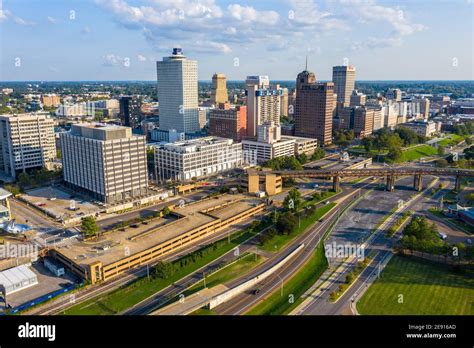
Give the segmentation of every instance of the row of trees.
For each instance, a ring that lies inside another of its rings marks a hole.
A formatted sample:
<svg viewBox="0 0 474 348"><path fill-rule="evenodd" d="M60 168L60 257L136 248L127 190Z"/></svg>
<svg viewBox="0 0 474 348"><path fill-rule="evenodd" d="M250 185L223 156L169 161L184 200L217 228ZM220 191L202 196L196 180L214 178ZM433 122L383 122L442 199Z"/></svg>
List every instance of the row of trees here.
<svg viewBox="0 0 474 348"><path fill-rule="evenodd" d="M435 223L429 223L426 217L422 216L415 216L405 228L403 232L403 236L400 242L400 245L403 249L436 255L455 256L462 256L473 259L474 255L474 248L466 245L462 243L452 244L442 240L439 235L437 227Z"/></svg>
<svg viewBox="0 0 474 348"><path fill-rule="evenodd" d="M292 156L287 156L274 158L265 162L262 166L270 168L274 170L299 170L303 169L303 164L307 163L307 162L319 160L325 156L325 151L321 148L317 148L313 154L309 156L304 153L296 157Z"/></svg>
<svg viewBox="0 0 474 348"><path fill-rule="evenodd" d="M367 152L374 150L378 152L385 150L387 153L384 159L389 163L394 163L400 161L403 157L402 147L405 147L426 142L427 138L417 134L411 130L403 127L399 127L393 131L386 128L383 128L375 132L370 136L363 138L361 142Z"/></svg>
<svg viewBox="0 0 474 348"><path fill-rule="evenodd" d="M464 124L455 125L453 128L454 133L463 136L472 136L473 133L474 135L474 121L465 121Z"/></svg>

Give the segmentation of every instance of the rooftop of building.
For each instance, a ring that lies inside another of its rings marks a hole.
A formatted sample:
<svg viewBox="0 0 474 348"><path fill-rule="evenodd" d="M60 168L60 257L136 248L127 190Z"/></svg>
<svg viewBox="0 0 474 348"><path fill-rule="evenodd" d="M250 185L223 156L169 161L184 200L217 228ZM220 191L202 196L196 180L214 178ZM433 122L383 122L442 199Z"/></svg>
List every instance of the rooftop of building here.
<svg viewBox="0 0 474 348"><path fill-rule="evenodd" d="M206 137L198 138L182 141L171 143L167 143L158 145L157 148L161 149L165 149L170 151L181 152L194 152L199 151L200 148L211 145L220 144L224 144L231 145L234 141L231 139L213 136L208 136Z"/></svg>
<svg viewBox="0 0 474 348"><path fill-rule="evenodd" d="M6 199L8 197L12 196L12 193L3 188L0 188L0 200Z"/></svg>
<svg viewBox="0 0 474 348"><path fill-rule="evenodd" d="M5 118L12 119L17 118L21 119L25 119L25 120L29 118L31 119L35 119L39 117L51 119L48 112L31 112L31 113L11 114L2 114L1 113L0 118Z"/></svg>
<svg viewBox="0 0 474 348"><path fill-rule="evenodd" d="M216 222L220 219L225 220L250 209L261 203L260 199L239 194L226 194L196 202L186 204L181 208L176 206L175 211L177 215L170 218L158 218L146 224L137 224L136 228L130 227L123 231L116 231L105 235L96 242L91 241L85 242L77 241L57 250L76 263L85 265L100 261L106 266L126 257L125 250L130 255L141 252L209 223Z"/></svg>
<svg viewBox="0 0 474 348"><path fill-rule="evenodd" d="M73 124L69 133L70 134L76 136L92 139L104 141L108 140L112 140L126 138L130 138L136 135L132 135L132 129L129 127L115 125L111 124L91 123L84 123L80 124Z"/></svg>

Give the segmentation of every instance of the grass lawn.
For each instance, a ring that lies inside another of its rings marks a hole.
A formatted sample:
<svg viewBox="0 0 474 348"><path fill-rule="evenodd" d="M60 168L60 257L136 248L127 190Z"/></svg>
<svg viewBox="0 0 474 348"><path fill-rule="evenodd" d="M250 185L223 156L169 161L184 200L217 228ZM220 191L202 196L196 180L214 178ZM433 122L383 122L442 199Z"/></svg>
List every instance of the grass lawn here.
<svg viewBox="0 0 474 348"><path fill-rule="evenodd" d="M131 307L189 274L193 272L226 253L242 243L245 240L255 234L247 229L246 230L235 233L230 243L226 243L227 237L201 249L209 248L210 252L205 254L202 258L196 258L196 261L189 263L178 270L172 276L167 279L153 278L141 278L131 283L102 296L78 304L66 310L64 314L69 315L109 315L119 313ZM199 250L192 253L197 255ZM173 262L179 264L180 260Z"/></svg>
<svg viewBox="0 0 474 348"><path fill-rule="evenodd" d="M357 304L357 308L360 314L371 315L474 315L474 270L466 271L462 274L453 273L444 265L400 255L395 255L390 261L382 273L381 278L375 281ZM399 303L399 295L403 295L403 303Z"/></svg>
<svg viewBox="0 0 474 348"><path fill-rule="evenodd" d="M440 141L439 140L438 145L443 146L452 146L456 145L464 140L464 137L461 136L456 134L449 134L449 135Z"/></svg>
<svg viewBox="0 0 474 348"><path fill-rule="evenodd" d="M263 244L260 248L266 251L278 251L283 247L289 242L295 238L301 233L306 230L309 226L313 225L316 221L320 219L336 205L336 203L332 202L315 210L313 214L307 217L301 219L301 223L299 227L297 227L293 233L289 235L282 235L278 234Z"/></svg>
<svg viewBox="0 0 474 348"><path fill-rule="evenodd" d="M219 284L222 284L250 271L251 270L262 262L263 262L263 258L257 254L257 258L254 253L248 253L243 255L239 260L225 267L206 277L206 287L211 288ZM187 290L182 293L186 296L192 295L191 294L204 289L204 285L203 281L200 281Z"/></svg>
<svg viewBox="0 0 474 348"><path fill-rule="evenodd" d="M424 157L432 156L437 154L437 150L433 147L429 145L423 144L424 145L420 145L409 148L403 151L402 162L418 160L417 159Z"/></svg>
<svg viewBox="0 0 474 348"><path fill-rule="evenodd" d="M322 201L324 201L330 198L336 194L338 194L336 192L332 191L324 191L320 193L320 198L318 199L317 197L316 199L312 197L312 199L310 200L303 199L301 206L303 208L310 205L316 204Z"/></svg>
<svg viewBox="0 0 474 348"><path fill-rule="evenodd" d="M292 310L302 301L301 297L316 281L327 268L328 264L325 254L322 242L315 250L311 257L290 280L284 283L283 290L283 296L281 296L280 288L262 302L261 302L247 313L250 315L281 315L288 314ZM294 303L289 303L290 295L293 295Z"/></svg>

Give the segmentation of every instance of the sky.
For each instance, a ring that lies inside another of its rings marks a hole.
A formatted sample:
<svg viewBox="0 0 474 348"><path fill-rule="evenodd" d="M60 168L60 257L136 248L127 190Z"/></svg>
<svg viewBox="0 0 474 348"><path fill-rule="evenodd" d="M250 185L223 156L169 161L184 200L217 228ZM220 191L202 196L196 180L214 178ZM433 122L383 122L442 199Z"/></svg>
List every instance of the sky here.
<svg viewBox="0 0 474 348"><path fill-rule="evenodd" d="M356 66L356 80L474 80L474 0L246 0L0 0L0 81L156 80L156 61L170 54L173 47L181 47L188 58L198 60L199 80L210 80L214 72L224 73L229 80L243 80L248 75L269 75L271 80L293 80L300 71L304 70L307 56L309 70L314 72L318 80L331 80L332 66L349 64Z"/></svg>

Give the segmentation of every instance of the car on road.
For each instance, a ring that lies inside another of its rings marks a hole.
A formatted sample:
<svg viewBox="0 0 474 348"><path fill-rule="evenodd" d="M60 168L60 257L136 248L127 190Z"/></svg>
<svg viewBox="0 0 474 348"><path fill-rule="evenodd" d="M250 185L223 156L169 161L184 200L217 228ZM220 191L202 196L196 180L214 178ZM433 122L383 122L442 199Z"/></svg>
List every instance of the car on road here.
<svg viewBox="0 0 474 348"><path fill-rule="evenodd" d="M441 239L445 240L447 237L447 235L441 232L438 233L438 234Z"/></svg>
<svg viewBox="0 0 474 348"><path fill-rule="evenodd" d="M326 205L330 203L330 201L325 201L324 204Z"/></svg>
<svg viewBox="0 0 474 348"><path fill-rule="evenodd" d="M472 245L472 240L468 238L467 237L466 242L467 244Z"/></svg>
<svg viewBox="0 0 474 348"><path fill-rule="evenodd" d="M254 295L258 295L260 292L260 288L257 288L253 290L252 294Z"/></svg>

